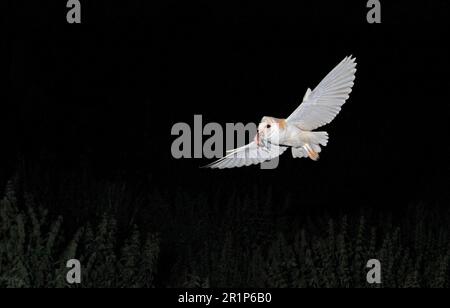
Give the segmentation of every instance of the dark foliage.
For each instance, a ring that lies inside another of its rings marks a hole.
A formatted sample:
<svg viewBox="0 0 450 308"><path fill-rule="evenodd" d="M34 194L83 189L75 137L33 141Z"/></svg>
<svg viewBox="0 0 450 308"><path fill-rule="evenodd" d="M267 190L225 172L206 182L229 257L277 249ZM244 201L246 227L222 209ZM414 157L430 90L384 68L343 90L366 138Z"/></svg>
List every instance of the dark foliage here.
<svg viewBox="0 0 450 308"><path fill-rule="evenodd" d="M147 198L132 198L124 185L110 184L98 185L96 199L87 198L88 194L70 202L97 204L100 213L89 212L90 218L81 216L66 223L62 217L55 216L45 209L46 204L36 204L36 198L20 189L17 180L9 181L0 205L0 287L65 287L66 261L72 258L80 259L83 267L82 287L359 287L372 287L366 283L366 264L369 259L380 259L382 266L382 287L450 287L449 211L436 208L432 210L425 205L414 206L400 216L374 214L364 209L360 214L323 214L310 218L291 215L281 207L274 211L270 192L235 193L227 197L225 202L219 195L211 199L201 196L194 197L187 193L180 193L175 196L153 190ZM120 208L136 209L131 217L120 214ZM286 204L295 202L287 199Z"/></svg>

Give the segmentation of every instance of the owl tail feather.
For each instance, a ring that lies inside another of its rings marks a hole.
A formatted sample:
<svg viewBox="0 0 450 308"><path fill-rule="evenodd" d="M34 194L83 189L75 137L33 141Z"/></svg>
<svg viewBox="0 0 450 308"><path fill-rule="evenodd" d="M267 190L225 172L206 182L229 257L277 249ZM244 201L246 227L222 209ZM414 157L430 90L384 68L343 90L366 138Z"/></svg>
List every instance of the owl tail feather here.
<svg viewBox="0 0 450 308"><path fill-rule="evenodd" d="M321 151L321 145L326 147L328 140L328 136L327 132L310 132L309 139L310 142L298 148L292 148L292 154L294 158L308 157L316 162L319 158L319 154Z"/></svg>

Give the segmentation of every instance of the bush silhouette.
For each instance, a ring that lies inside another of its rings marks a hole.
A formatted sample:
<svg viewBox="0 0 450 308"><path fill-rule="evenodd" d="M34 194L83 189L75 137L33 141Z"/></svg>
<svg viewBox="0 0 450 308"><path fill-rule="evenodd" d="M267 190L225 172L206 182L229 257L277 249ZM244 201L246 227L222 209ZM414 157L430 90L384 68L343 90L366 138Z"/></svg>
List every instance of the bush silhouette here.
<svg viewBox="0 0 450 308"><path fill-rule="evenodd" d="M271 208L270 193L250 193L243 196L235 192L227 197L225 211L217 204L225 202L219 196L208 199L203 196L192 197L187 192L170 197L164 192L152 191L149 198L139 205L136 216L124 218L115 208L98 207L98 215L75 228L68 227L63 217L48 212L44 205L37 205L30 193L17 194L17 180L10 180L0 203L0 287L244 287L450 287L449 211L437 208L430 210L421 205L412 207L399 219L393 219L391 215L376 215L363 210L361 214L323 215L318 218L290 219L287 214L274 213ZM73 258L79 259L82 265L82 284L69 286L66 281L66 261ZM369 285L366 281L366 264L369 259L379 259L382 265L382 285ZM105 188L97 191L107 192L110 196L118 186L122 195L129 193L120 185L105 184ZM107 199L107 195L97 194L97 202ZM116 207L133 208L130 204L117 203ZM76 200L77 204L85 202L91 204L92 200ZM128 201L134 198L121 198Z"/></svg>

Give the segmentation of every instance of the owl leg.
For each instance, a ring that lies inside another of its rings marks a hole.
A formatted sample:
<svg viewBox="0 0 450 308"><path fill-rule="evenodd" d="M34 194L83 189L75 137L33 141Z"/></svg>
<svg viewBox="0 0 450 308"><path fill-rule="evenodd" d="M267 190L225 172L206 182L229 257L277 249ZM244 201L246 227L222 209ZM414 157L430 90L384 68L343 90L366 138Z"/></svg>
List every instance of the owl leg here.
<svg viewBox="0 0 450 308"><path fill-rule="evenodd" d="M308 157L313 160L316 161L319 159L319 154L315 151L313 149L309 144L306 144L303 146L307 153L308 153Z"/></svg>

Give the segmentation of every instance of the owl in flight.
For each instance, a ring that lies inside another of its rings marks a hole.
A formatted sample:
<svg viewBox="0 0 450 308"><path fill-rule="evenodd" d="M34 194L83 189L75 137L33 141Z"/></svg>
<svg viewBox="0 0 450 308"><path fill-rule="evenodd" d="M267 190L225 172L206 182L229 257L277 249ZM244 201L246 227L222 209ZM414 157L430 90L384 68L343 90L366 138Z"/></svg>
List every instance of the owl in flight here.
<svg viewBox="0 0 450 308"><path fill-rule="evenodd" d="M314 161L318 160L321 146L326 146L328 141L328 134L324 131L312 131L331 122L340 111L342 106L349 97L354 83L356 68L356 59L351 56L342 60L318 85L313 91L308 88L302 102L292 114L285 119L264 116L258 126L257 134L252 142L242 147L227 152L227 155L205 167L220 169L247 166L264 162L275 158L283 153L290 147L294 158L308 157Z"/></svg>

